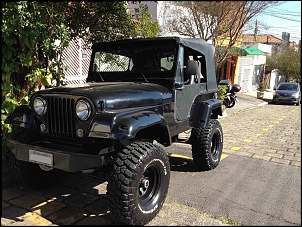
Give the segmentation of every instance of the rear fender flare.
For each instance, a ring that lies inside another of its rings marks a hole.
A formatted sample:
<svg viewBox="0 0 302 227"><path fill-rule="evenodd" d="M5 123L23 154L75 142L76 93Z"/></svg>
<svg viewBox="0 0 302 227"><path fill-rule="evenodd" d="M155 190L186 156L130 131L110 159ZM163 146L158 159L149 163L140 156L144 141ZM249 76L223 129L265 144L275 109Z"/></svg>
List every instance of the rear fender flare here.
<svg viewBox="0 0 302 227"><path fill-rule="evenodd" d="M209 120L210 119L217 119L218 115L222 116L222 111L221 104L220 100L216 99L210 99L212 100L200 101L195 101L191 109L189 124L191 127L198 128L204 128L208 126Z"/></svg>

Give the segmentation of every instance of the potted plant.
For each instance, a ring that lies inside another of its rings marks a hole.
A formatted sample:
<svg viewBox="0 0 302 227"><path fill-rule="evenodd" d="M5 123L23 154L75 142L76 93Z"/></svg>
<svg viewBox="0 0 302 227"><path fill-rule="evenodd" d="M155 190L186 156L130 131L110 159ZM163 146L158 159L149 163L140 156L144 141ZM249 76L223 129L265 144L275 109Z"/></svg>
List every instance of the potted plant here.
<svg viewBox="0 0 302 227"><path fill-rule="evenodd" d="M264 97L264 92L266 88L264 82L263 81L259 84L257 94L257 98L259 98L259 99Z"/></svg>

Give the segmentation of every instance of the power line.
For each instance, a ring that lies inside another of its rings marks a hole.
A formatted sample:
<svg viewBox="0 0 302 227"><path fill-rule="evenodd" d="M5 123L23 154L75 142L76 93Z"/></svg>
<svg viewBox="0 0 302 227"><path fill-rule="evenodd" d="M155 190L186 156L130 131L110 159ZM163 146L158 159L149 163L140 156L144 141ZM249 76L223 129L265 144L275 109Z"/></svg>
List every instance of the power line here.
<svg viewBox="0 0 302 227"><path fill-rule="evenodd" d="M301 10L300 12L290 11L292 10L277 9L271 9L268 11L263 11L266 12L273 12L282 14L297 15L301 15Z"/></svg>
<svg viewBox="0 0 302 227"><path fill-rule="evenodd" d="M301 15L301 13L296 14L290 13L286 13L281 11L277 11L271 10L272 11L264 12L263 11L264 14L269 13L273 13L281 15L287 15L296 17L300 17Z"/></svg>
<svg viewBox="0 0 302 227"><path fill-rule="evenodd" d="M292 18L284 17L282 16L269 13L263 13L263 14L274 17L284 19L295 22L301 22L301 20L300 20L296 19L298 20Z"/></svg>

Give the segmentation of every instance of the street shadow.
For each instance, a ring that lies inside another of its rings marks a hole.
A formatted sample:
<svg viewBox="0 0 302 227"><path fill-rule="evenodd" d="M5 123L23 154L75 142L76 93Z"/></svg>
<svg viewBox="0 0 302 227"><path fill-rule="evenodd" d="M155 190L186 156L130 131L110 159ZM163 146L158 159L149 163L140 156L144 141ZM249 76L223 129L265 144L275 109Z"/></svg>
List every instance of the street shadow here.
<svg viewBox="0 0 302 227"><path fill-rule="evenodd" d="M269 104L272 104L272 99L268 98L263 98L261 99Z"/></svg>
<svg viewBox="0 0 302 227"><path fill-rule="evenodd" d="M200 172L197 168L192 160L186 158L178 157L173 157L169 156L169 159L171 171L180 172Z"/></svg>
<svg viewBox="0 0 302 227"><path fill-rule="evenodd" d="M292 103L275 103L271 101L269 104L274 105L280 105L283 106L281 105L286 106L297 106L296 104ZM299 106L301 105L297 105Z"/></svg>
<svg viewBox="0 0 302 227"><path fill-rule="evenodd" d="M109 171L100 170L93 173L86 174L78 173L65 173L64 180L56 185L42 189L38 189L20 186L15 182L2 189L2 225L30 225L121 225L110 211L107 190ZM201 172L196 167L191 157L184 156L178 157L169 157L171 171L184 172ZM36 214L34 219L29 217Z"/></svg>
<svg viewBox="0 0 302 227"><path fill-rule="evenodd" d="M111 213L110 214L107 192L107 181L106 176L99 173L94 174L89 174L67 173L65 178L66 180L58 185L42 189L37 189L19 186L15 184L2 190L2 216L1 225L8 225L13 222L16 225L41 225L72 225L76 224L83 225L121 225ZM34 219L30 218L27 220L29 216L28 212L33 212L44 218Z"/></svg>

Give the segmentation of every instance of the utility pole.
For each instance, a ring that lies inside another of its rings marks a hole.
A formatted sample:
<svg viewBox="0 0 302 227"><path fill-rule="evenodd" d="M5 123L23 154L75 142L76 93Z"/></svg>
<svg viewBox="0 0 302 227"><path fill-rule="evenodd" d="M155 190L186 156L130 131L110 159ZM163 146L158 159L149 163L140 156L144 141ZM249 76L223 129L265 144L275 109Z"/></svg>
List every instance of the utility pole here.
<svg viewBox="0 0 302 227"><path fill-rule="evenodd" d="M255 23L254 36L254 42L256 42L256 38L258 31L258 24L257 19Z"/></svg>

